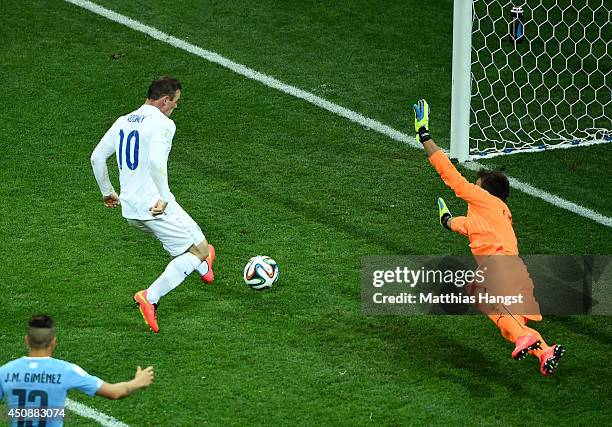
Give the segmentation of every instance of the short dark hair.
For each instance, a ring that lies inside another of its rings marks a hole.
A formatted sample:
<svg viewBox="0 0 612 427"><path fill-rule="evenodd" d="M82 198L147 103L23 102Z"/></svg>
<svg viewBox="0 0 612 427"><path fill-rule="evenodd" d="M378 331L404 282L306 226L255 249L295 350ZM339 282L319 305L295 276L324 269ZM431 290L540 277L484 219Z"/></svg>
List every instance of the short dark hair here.
<svg viewBox="0 0 612 427"><path fill-rule="evenodd" d="M162 76L152 82L149 87L147 97L148 99L157 100L164 96L168 96L174 100L177 90L182 90L181 84L179 80L175 78L168 76Z"/></svg>
<svg viewBox="0 0 612 427"><path fill-rule="evenodd" d="M47 315L33 315L28 324L28 341L31 348L41 349L49 347L54 336L54 323L51 317Z"/></svg>
<svg viewBox="0 0 612 427"><path fill-rule="evenodd" d="M477 179L481 179L481 187L494 196L495 196L505 202L509 195L510 188L507 176L501 171L495 171L483 169L480 169L477 174Z"/></svg>

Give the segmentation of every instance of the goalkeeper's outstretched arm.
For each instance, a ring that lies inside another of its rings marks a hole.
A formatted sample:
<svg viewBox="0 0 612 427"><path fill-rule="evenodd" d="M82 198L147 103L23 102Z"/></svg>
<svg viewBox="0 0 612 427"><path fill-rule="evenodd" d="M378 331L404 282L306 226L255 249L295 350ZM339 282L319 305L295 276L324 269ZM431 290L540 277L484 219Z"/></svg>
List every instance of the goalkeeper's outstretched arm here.
<svg viewBox="0 0 612 427"><path fill-rule="evenodd" d="M483 190L478 186L467 181L458 171L441 149L437 145L431 137L429 130L429 106L425 100L421 98L413 107L415 115L415 122L416 140L422 143L426 153L431 163L447 186L453 190L458 197L470 203L482 203Z"/></svg>
<svg viewBox="0 0 612 427"><path fill-rule="evenodd" d="M430 138L422 144L428 157L430 157L436 152L442 150L436 144L434 140Z"/></svg>

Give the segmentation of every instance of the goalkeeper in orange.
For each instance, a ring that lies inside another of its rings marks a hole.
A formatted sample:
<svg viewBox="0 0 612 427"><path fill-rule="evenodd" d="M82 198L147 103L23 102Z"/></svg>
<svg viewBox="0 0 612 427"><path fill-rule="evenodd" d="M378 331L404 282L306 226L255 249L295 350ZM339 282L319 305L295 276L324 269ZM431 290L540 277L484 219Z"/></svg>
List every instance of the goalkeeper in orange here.
<svg viewBox="0 0 612 427"><path fill-rule="evenodd" d="M509 192L509 180L503 173L481 169L478 173L476 183L470 183L460 174L445 154L435 143L429 133L429 108L426 100L419 100L414 106L416 139L422 143L429 160L447 186L454 191L456 196L468 203L466 216L453 217L442 199L438 197L439 216L441 225L450 230L467 236L470 242L470 247L481 271L486 271L485 286L470 286L472 291L489 293L494 290L497 294L519 293L525 297L525 303L517 309L513 307L511 312L508 306L495 304L480 308L499 328L504 338L516 344L511 356L518 361L529 354L539 358L541 375L548 376L555 371L559 360L565 351L558 343L549 347L537 331L527 326L527 321L538 321L542 320L538 304L533 294L533 283L522 260L518 256L518 247L516 237L513 229L511 212L506 203Z"/></svg>

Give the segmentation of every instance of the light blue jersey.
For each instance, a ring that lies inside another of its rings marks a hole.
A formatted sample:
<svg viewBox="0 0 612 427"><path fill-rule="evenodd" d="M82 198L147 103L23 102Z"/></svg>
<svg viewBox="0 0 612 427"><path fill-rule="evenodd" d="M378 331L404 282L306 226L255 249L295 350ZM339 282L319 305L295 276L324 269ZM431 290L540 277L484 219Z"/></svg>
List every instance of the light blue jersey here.
<svg viewBox="0 0 612 427"><path fill-rule="evenodd" d="M6 396L10 415L11 409L34 408L48 408L47 413L55 412L59 409L64 408L68 389L77 389L91 396L95 394L103 383L101 379L88 374L77 365L49 357L23 357L12 361L0 367L0 401ZM43 425L47 427L61 427L63 423L60 416L37 424L36 420L29 424L13 420L11 426L32 426Z"/></svg>

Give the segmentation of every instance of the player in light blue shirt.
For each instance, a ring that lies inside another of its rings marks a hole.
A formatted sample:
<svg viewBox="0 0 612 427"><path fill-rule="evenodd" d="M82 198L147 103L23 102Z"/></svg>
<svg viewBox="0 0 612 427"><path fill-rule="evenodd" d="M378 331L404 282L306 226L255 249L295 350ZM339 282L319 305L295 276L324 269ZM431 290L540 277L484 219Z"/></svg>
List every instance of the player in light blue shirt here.
<svg viewBox="0 0 612 427"><path fill-rule="evenodd" d="M29 349L29 356L11 361L0 367L0 402L6 394L8 405L8 414L14 427L29 426L62 427L67 390L76 389L91 396L96 395L112 399L119 399L130 395L137 390L149 386L153 379L153 368L149 367L143 370L138 366L134 379L126 382L110 384L90 375L77 365L51 357L56 345L56 341L52 320L49 316L40 315L32 317L29 323L28 333L25 339Z"/></svg>

